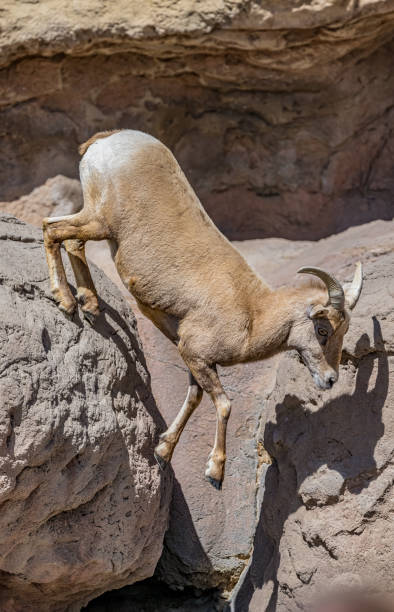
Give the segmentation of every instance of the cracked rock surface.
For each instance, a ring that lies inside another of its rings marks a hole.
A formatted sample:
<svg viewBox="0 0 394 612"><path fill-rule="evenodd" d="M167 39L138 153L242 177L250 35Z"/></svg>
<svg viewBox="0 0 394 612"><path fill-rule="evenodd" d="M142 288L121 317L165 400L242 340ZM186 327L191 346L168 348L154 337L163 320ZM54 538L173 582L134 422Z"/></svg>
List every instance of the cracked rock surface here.
<svg viewBox="0 0 394 612"><path fill-rule="evenodd" d="M154 460L152 450L161 422L151 391L149 377L132 312L113 285L98 269L93 269L103 312L93 328L78 316L72 321L63 316L51 298L41 232L12 217L0 214L0 489L0 609L9 612L51 612L76 611L91 598L107 590L150 577L161 553L172 487L170 471L163 477ZM68 279L74 280L67 263Z"/></svg>
<svg viewBox="0 0 394 612"><path fill-rule="evenodd" d="M216 224L232 239L279 236L291 239L317 239L376 218L391 219L394 190L392 163L394 144L393 70L394 0L307 0L303 2L242 0L157 0L150 2L95 0L59 5L58 0L35 0L29 3L3 0L0 13L0 128L2 136L0 155L0 200L13 200L57 174L77 177L78 144L99 130L125 127L146 130L165 142L173 151Z"/></svg>

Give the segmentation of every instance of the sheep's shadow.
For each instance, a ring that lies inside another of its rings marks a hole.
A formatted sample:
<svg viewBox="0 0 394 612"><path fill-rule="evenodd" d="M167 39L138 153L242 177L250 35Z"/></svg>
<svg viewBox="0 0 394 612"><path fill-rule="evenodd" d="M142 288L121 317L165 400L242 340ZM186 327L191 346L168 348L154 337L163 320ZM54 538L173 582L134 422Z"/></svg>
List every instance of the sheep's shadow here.
<svg viewBox="0 0 394 612"><path fill-rule="evenodd" d="M113 381L111 394L115 395L121 389L127 388L131 393L144 401L144 405L158 427L155 443L157 443L159 434L166 429L165 421L158 409L151 390L150 376L143 350L138 341L138 333L131 331L129 323L121 316L117 310L101 297L98 297L100 313L92 327L98 333L113 343L125 360L126 370L121 378ZM152 447L152 462L154 460ZM138 361L141 367L138 368Z"/></svg>
<svg viewBox="0 0 394 612"><path fill-rule="evenodd" d="M315 412L309 413L305 411L299 399L292 395L286 395L283 402L276 406L276 423L269 422L265 428L264 446L275 460L266 472L264 493L259 520L255 535L253 556L241 586L234 597L230 607L233 612L247 612L254 592L269 581L273 581L274 587L265 612L276 612L278 597L278 583L276 577L280 562L279 547L285 522L303 503L300 492L307 479L313 476L322 465L337 472L343 479L341 491L351 490L354 495L360 493L379 473L374 456L376 444L383 434L382 411L388 391L389 379L388 359L384 349L379 322L373 318L375 352L368 351L369 339L365 333L356 344L364 356L358 364L355 390L352 395L343 395L334 399ZM379 361L374 387L368 390L375 359ZM282 445L281 440L284 431L291 439L290 443ZM310 508L317 502L312 497L306 501ZM334 503L338 500L334 497L325 499L325 503ZM313 448L305 442L313 439Z"/></svg>
<svg viewBox="0 0 394 612"><path fill-rule="evenodd" d="M138 609L144 610L140 599L146 591L157 590L159 598L169 597L169 601L176 600L174 593L167 594L163 581L165 572L185 573L188 569L177 556L176 549L181 546L178 539L181 539L188 557L193 560L193 568L197 568L202 575L210 576L213 571L212 565L202 546L195 528L191 514L179 483L176 479L170 465L162 475L164 486L168 486L170 480L173 481L172 495L170 504L169 525L164 539L162 555L154 577L137 585L110 592L90 603L86 610L95 610L97 605L103 605L105 609L113 609L114 601L119 609L128 609L131 602L142 606ZM111 392L114 396L119 393L130 395L134 399L143 399L144 405L157 426L154 440L146 448L141 449L151 462L156 465L153 452L158 436L167 426L157 406L150 386L150 376L143 351L138 342L137 336L120 313L101 297L99 297L100 314L94 323L93 329L103 337L114 343L125 360L126 370L119 379L112 381ZM210 589L206 595L207 601L215 601L219 595L216 589ZM125 461L127 458L127 449L124 442ZM135 366L138 360L143 368ZM75 323L83 325L80 320ZM150 608L148 600L146 609ZM194 596L187 591L187 595Z"/></svg>

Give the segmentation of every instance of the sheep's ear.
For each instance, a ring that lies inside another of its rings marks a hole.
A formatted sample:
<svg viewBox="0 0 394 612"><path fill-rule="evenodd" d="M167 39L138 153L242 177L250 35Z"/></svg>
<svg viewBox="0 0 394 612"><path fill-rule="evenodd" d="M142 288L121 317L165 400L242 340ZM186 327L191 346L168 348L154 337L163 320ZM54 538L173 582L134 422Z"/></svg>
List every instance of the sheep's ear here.
<svg viewBox="0 0 394 612"><path fill-rule="evenodd" d="M310 319L314 319L320 317L325 317L328 313L328 309L321 304L317 304L309 306L308 311L308 316Z"/></svg>

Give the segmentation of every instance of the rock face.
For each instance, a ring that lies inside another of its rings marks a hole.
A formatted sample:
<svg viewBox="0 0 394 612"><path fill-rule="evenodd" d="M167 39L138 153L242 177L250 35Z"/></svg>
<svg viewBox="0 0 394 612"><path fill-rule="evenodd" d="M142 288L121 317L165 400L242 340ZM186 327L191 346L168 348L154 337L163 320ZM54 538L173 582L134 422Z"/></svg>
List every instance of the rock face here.
<svg viewBox="0 0 394 612"><path fill-rule="evenodd" d="M249 364L221 370L221 378L233 404L228 430L228 456L225 482L220 494L203 479L205 463L214 439L215 413L206 397L187 425L175 452L172 463L176 478L164 550L155 575L173 587L219 588L228 594L232 611L293 612L295 604L303 606L320 591L344 575L346 581L368 582L369 577L377 575L384 588L394 587L390 571L393 564L392 547L383 545L394 538L389 516L392 511L393 394L389 387L389 370L392 366L393 320L391 303L394 292L392 269L394 254L394 222L376 221L317 242L270 239L240 242L235 244L258 272L273 286L294 282L299 266L310 264L327 268L343 280L350 280L357 260L364 261L365 283L361 299L354 312L346 339L339 381L331 392L316 392L308 372L292 354L256 364ZM148 366L152 376L152 388L159 410L169 424L183 403L187 387L187 372L175 348L135 309ZM89 254L116 282L120 282L103 243L93 243L87 246ZM124 594L113 595L117 606L140 602L140 591L129 588ZM157 602L148 603L146 610L159 610ZM190 609L190 602L178 608ZM30 208L26 197L26 215Z"/></svg>
<svg viewBox="0 0 394 612"><path fill-rule="evenodd" d="M394 146L393 74L394 0L367 0L345 3L340 0L273 1L209 0L185 0L136 3L123 0L115 4L96 0L59 7L59 0L36 0L32 3L3 0L0 18L0 125L2 136L0 156L0 199L15 199L58 173L77 177L77 145L97 130L128 127L149 131L171 147L216 224L233 239L275 236L298 239L316 239L375 218L391 219L394 188L392 161Z"/></svg>
<svg viewBox="0 0 394 612"><path fill-rule="evenodd" d="M393 404L393 309L394 222L377 221L315 243L272 239L241 242L236 245L260 274L274 286L294 281L297 268L308 263L329 269L342 280L351 280L356 260L363 260L365 281L362 295L352 317L351 326L346 337L339 380L331 392L319 392L306 369L292 353L270 361L222 370L221 377L234 405L228 428L228 457L224 488L219 494L203 480L204 464L212 443L214 428L213 408L206 399L191 418L176 449L172 462L177 480L172 503L170 526L165 538L165 548L156 573L164 581L174 586L221 587L230 594L227 609L232 612L291 612L303 608L326 590L352 584L370 585L387 592L394 590L392 571L394 529L390 518L394 509L393 484L394 431ZM139 325L152 377L153 390L162 414L170 422L183 400L187 383L181 360L159 333L141 319ZM105 603L114 602L125 610L141 601L139 588L131 588L90 605L92 612L104 610ZM155 584L145 587L143 609L161 611L157 600L146 595ZM213 596L201 609L222 609L220 602ZM174 607L185 612L193 607L191 602L184 603L183 594ZM193 603L199 609L199 595Z"/></svg>
<svg viewBox="0 0 394 612"><path fill-rule="evenodd" d="M366 285L347 337L340 381L331 393L317 394L305 369L291 356L221 371L221 377L234 405L228 429L228 461L224 488L219 494L203 480L204 466L214 438L215 414L207 397L185 429L172 461L176 477L168 532L156 576L175 587L221 588L229 595L234 612L261 610L280 612L302 606L323 586L345 574L345 580L367 580L370 572L391 587L392 551L381 542L383 530L393 538L389 520L393 422L389 407L393 403L386 376L392 360L392 283L393 225L369 220L393 218L394 88L394 0L275 2L225 0L180 1L143 3L92 1L59 8L58 0L36 0L33 5L4 0L0 17L0 125L3 137L0 153L0 198L14 201L3 207L38 224L48 214L67 213L80 205L78 184L57 176L28 198L18 198L57 173L77 177L77 145L98 130L126 127L146 130L164 141L174 152L213 220L232 239L260 238L237 244L247 258L273 287L293 280L299 265L322 265L342 279L350 279L357 258L365 263ZM157 406L168 423L174 418L186 395L187 372L175 348L136 311ZM88 245L89 255L117 282L116 271L101 244ZM318 243L306 241L342 232Z"/></svg>
<svg viewBox="0 0 394 612"><path fill-rule="evenodd" d="M157 572L170 585L180 587L191 585L202 588L218 587L231 591L251 554L258 510L256 506L256 474L265 457L256 453L256 438L261 416L256 407L262 404L275 380L275 360L262 364L249 364L221 371L221 377L235 406L228 428L228 452L229 458L224 486L220 493L211 487L204 479L205 463L214 441L216 414L209 398L205 397L183 433L172 462L176 475L171 511L170 527L166 536L165 550ZM187 370L177 350L141 313L119 278L105 242L87 242L87 254L118 286L132 306L137 318L139 331L152 380L152 388L158 409L168 424L175 418L186 396L188 381ZM80 203L78 197L67 203L67 208L61 208L64 200L54 198L53 193L62 194L61 188L70 181L74 194L79 194L72 181L63 177L55 177L16 202L2 203L6 210L20 214L24 220L36 220L41 225L42 217L54 210L58 215L66 214L71 205L75 211ZM42 214L34 204L41 202Z"/></svg>
<svg viewBox="0 0 394 612"><path fill-rule="evenodd" d="M7 215L0 215L0 499L0 608L6 612L27 612L38 610L45 612L76 611L90 599L106 590L146 578L152 574L162 549L172 485L170 471L164 476L157 470L152 451L161 422L151 393L149 379L132 312L113 286L96 268L93 272L100 296L102 312L93 329L78 316L71 322L60 313L49 292L48 275L40 232ZM68 278L73 279L67 265Z"/></svg>
<svg viewBox="0 0 394 612"><path fill-rule="evenodd" d="M393 378L394 318L392 304L394 293L394 223L375 222L364 227L356 228L306 248L277 273L277 282L293 273L297 267L308 262L330 269L340 278L350 279L353 261L361 257L364 263L364 287L345 340L339 381L330 392L319 392L295 355L288 353L278 365L275 387L264 407L257 443L263 444L274 460L267 470L258 495L261 511L254 544L254 551L247 571L233 598L233 611L291 612L302 609L325 590L351 585L370 585L385 592L394 592L393 567L394 563L392 514L394 509L393 485L394 481L394 420L393 413L394 399Z"/></svg>
<svg viewBox="0 0 394 612"><path fill-rule="evenodd" d="M178 483L172 504L170 527L165 539L165 550L159 565L159 575L172 584L219 585L228 590L236 588L231 600L235 611L264 610L272 595L269 611L294 610L294 597L301 605L328 581L346 571L359 574L362 580L368 579L366 568L359 558L365 553L371 576L380 573L382 586L394 585L389 575L394 560L391 547L380 546L373 550L383 528L394 537L388 518L393 506L391 483L393 449L393 396L389 389L388 367L392 367L393 318L391 305L394 289L391 271L394 257L394 223L375 222L316 243L296 243L275 239L237 243L238 247L260 274L274 286L293 281L301 265L312 264L327 268L344 280L351 280L355 262L361 258L365 268L365 286L346 339L340 379L332 392L317 393L307 370L291 355L256 364L241 365L221 371L221 379L234 404L228 428L228 459L223 491L218 495L202 478L205 462L214 437L214 411L207 397L191 418L176 450L172 462ZM138 320L152 378L152 388L162 414L170 422L183 401L187 383L179 356L149 323ZM330 556L325 548L327 524L331 517L338 517L331 522L336 560L329 567ZM350 556L348 527L337 527L345 521L366 530L362 539L356 527ZM302 539L310 520L319 534L311 537L309 546ZM301 574L306 557L311 566L311 575ZM193 519L194 531L187 533L189 512ZM305 527L296 529L301 514ZM287 551L288 543L292 541L294 550ZM293 581L288 588L286 581L290 575Z"/></svg>

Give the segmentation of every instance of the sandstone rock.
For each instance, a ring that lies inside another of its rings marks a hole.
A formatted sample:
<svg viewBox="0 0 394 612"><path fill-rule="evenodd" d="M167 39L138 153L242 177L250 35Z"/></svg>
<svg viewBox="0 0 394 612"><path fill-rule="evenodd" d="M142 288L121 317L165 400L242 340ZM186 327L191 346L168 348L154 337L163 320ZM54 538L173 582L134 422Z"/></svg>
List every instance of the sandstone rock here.
<svg viewBox="0 0 394 612"><path fill-rule="evenodd" d="M165 547L157 571L159 577L172 586L219 587L229 594L233 589L232 604L234 611L275 608L274 600L278 593L277 607L292 610L294 589L301 604L325 581L335 580L335 572L325 574L325 553L319 556L312 569L305 561L310 547L301 538L306 534L289 520L289 535L284 525L282 540L280 532L283 513L294 506L305 522L312 516L317 525L316 548L318 553L324 552L325 518L326 507L338 513L337 525L342 515L353 516L361 498L351 492L343 510L342 491L365 478L373 478L372 449L375 421L369 413L357 423L357 413L372 400L374 411L385 386L379 377L375 395L365 395L358 381L367 379L370 367L372 381L376 378L383 356L374 344L377 332L372 317L376 315L389 352L392 333L391 298L394 294L390 269L394 243L393 222L376 221L317 242L291 241L275 238L235 243L258 272L273 286L296 281L296 270L306 263L325 267L344 280L350 280L357 260L364 261L366 279L361 301L354 312L351 327L346 337L340 381L331 393L316 393L308 372L293 356L221 370L221 378L233 402L233 409L228 429L228 463L223 489L220 494L203 479L205 462L213 441L216 414L206 397L185 428L172 462L176 477L169 529L165 538ZM133 304L152 381L152 388L159 410L169 424L182 404L187 386L186 369L175 348L140 313ZM115 282L121 284L104 243L90 243L87 248L91 258L100 265ZM388 407L392 401L389 395L385 401L383 448L379 466L389 460L391 420ZM302 585L296 582L289 554L280 553L292 536L295 560ZM369 540L379 539L381 533L367 517ZM354 545L353 566L365 577L359 560L360 550ZM294 431L299 432L301 442L297 451L290 446ZM354 455L351 478L345 447ZM381 553L386 574L393 559ZM372 426L372 439L365 441L362 430ZM342 420L350 403L351 423ZM309 421L302 410L311 411L315 420ZM335 468L329 463L330 452L336 459ZM346 440L341 443L340 428L346 432ZM133 601L130 589L122 599ZM346 427L356 427L353 439ZM383 525L388 530L385 510ZM295 483L292 473L300 473ZM293 582L287 587L288 574ZM389 489L383 499L389 500ZM274 459L274 467L266 449ZM278 404L280 417L275 416Z"/></svg>
<svg viewBox="0 0 394 612"><path fill-rule="evenodd" d="M159 567L159 575L173 585L192 584L199 586L219 585L229 590L234 587L244 568L249 565L236 588L233 603L243 608L248 581L253 577L257 600L256 609L264 609L258 587L279 541L272 536L272 524L267 528L269 536L252 557L253 540L261 538L261 507L266 508L275 517L284 501L271 492L264 494L264 479L273 477L269 457L265 454L264 428L277 402L275 392L266 405L265 399L277 384L280 393L286 393L289 385L299 394L305 387L312 395L316 413L330 414L330 401L326 412L326 393L316 395L308 372L295 360L288 356L277 374L278 359L258 364L241 365L221 372L222 380L233 401L233 410L229 424L228 462L224 486L220 496L203 481L204 464L212 443L214 427L214 412L207 397L192 417L176 450L172 463L179 483L176 487L172 504L170 527L165 539L166 545ZM261 275L274 286L295 281L297 269L303 265L312 264L328 268L343 280L351 280L355 262L361 258L367 271L362 299L353 314L351 327L346 337L344 365L341 369L341 379L332 393L337 397L336 426L340 430L342 415L350 401L357 406L362 394L351 400L356 378L367 376L366 366L358 363L360 355L367 355L374 343L373 314L381 319L382 335L390 340L392 333L391 298L394 293L390 269L383 257L392 257L394 242L393 223L377 221L315 243L273 239L240 242L235 244ZM169 423L184 399L187 384L184 366L176 351L147 320L137 314L139 328L152 377L152 388L160 410ZM335 501L337 488L343 486L341 472L332 469L311 475L303 485L330 503ZM323 432L321 440L313 428L305 453L321 446L323 455L331 449L329 433ZM389 409L394 401L388 396L385 406L386 447L385 458L390 457L390 431L392 424ZM355 435L360 440L355 463L361 460L365 443L362 431L365 423L361 421ZM284 494L299 499L286 474L282 485ZM376 376L378 352L367 358L375 364L372 377ZM349 357L354 364L354 369L350 378L346 361ZM385 556L383 563L387 571L393 560ZM295 425L289 414L289 429ZM286 570L290 561L287 557L283 562ZM275 574L271 583L267 579L268 588L275 583ZM256 522L260 525L255 537ZM366 396L363 403L368 405L369 400ZM306 456L301 446L302 460ZM305 503L309 513L309 505L305 496Z"/></svg>
<svg viewBox="0 0 394 612"><path fill-rule="evenodd" d="M45 612L76 611L92 597L106 590L135 582L151 575L161 553L171 491L171 472L163 475L155 464L152 451L161 422L150 389L149 377L132 313L110 282L95 268L93 273L100 296L102 313L94 329L78 317L71 322L61 314L50 295L47 270L40 232L7 215L1 215L0 224L0 468L0 540L0 608L6 612ZM66 271L72 281L69 265Z"/></svg>
<svg viewBox="0 0 394 612"><path fill-rule="evenodd" d="M133 3L123 0L115 4L96 0L59 6L59 0L36 0L32 3L3 0L0 18L0 126L2 134L0 157L0 199L13 200L58 173L75 178L78 172L77 145L97 130L124 127L138 128L154 134L171 147L215 222L229 237L238 239L277 236L298 239L316 239L372 219L392 217L394 186L392 156L394 146L393 75L394 0L367 0L345 3L340 0L308 0L296 4L286 1L201 0L197 5L191 0Z"/></svg>
<svg viewBox="0 0 394 612"><path fill-rule="evenodd" d="M204 463L212 442L214 422L211 405L206 400L192 417L181 438L172 462L177 480L171 510L171 520L157 574L171 586L193 585L203 587L218 585L229 593L233 589L228 607L233 612L291 612L302 608L327 589L340 587L339 583L367 585L372 576L375 587L387 591L394 587L392 574L394 533L390 516L393 510L392 482L393 426L392 408L394 401L389 376L392 366L393 320L391 303L394 292L392 273L394 246L394 223L377 221L315 243L272 239L241 242L237 246L253 266L274 286L294 281L299 266L309 264L327 267L344 280L351 280L355 261L361 258L365 268L365 283L361 299L354 312L350 329L346 337L339 381L331 392L317 392L307 371L292 354L270 362L228 369L221 372L226 389L233 398L233 409L229 425L228 467L222 492L218 494L203 481ZM152 377L153 389L162 413L170 420L180 405L186 388L186 376L175 350L142 318L139 325ZM127 608L140 602L140 590L132 587L91 604L88 610L97 611L108 601ZM198 604L199 596L185 603L185 597L173 595L174 608L185 612ZM156 597L149 598L147 583L143 600L147 610L162 611ZM205 604L207 610L222 609L214 597Z"/></svg>
<svg viewBox="0 0 394 612"><path fill-rule="evenodd" d="M266 472L271 477L270 457L264 452L265 444L262 433L257 433L266 422L267 407L266 399L276 384L280 390L287 379L286 372L287 362L276 372L281 357L269 361L220 370L222 381L233 402L233 409L228 428L228 461L224 486L220 496L203 481L204 465L214 436L214 412L207 397L189 421L174 455L172 463L180 488L176 487L172 506L170 527L165 539L166 545L159 567L159 574L172 584L193 584L197 586L219 585L228 590L232 589L251 558L256 526L259 520ZM364 226L350 229L340 235L315 243L293 243L285 240L275 239L237 243L238 247L262 276L274 286L294 281L296 270L303 264L321 265L330 269L342 279L351 280L355 261L361 258L367 266L366 291L371 283L368 273L386 252L391 253L393 246L393 223L375 222ZM146 320L139 318L139 327L152 377L152 388L160 410L169 423L184 399L187 383L183 364L176 351ZM346 338L345 352L350 355L356 355L354 347L366 333L373 339L373 328L370 309L366 310L367 299L366 294L354 313L351 328ZM293 386L295 378L300 380L299 390L305 385L309 390L313 384L303 366L295 361L296 374L292 375L288 384ZM335 473L325 477L316 474L315 487L322 487L325 478L328 497L330 484L337 486ZM343 395L343 410L345 410L349 395L348 382L343 381L336 386L339 399ZM383 272L377 282L383 293L381 303L389 304ZM269 541L258 554L269 559L274 544ZM316 410L324 410L326 394L316 397ZM190 512L194 527L190 533L187 529ZM264 496L264 507L275 502ZM380 324L389 331L390 320ZM315 440L310 439L308 448L314 448ZM288 484L286 479L282 486L286 493ZM370 293L378 295L374 286Z"/></svg>
<svg viewBox="0 0 394 612"><path fill-rule="evenodd" d="M365 284L345 341L339 381L330 392L319 392L295 355L289 354L282 359L277 372L275 387L264 407L258 441L267 449L274 462L267 470L258 497L261 510L251 561L233 598L232 609L238 612L250 611L287 612L305 608L318 595L342 585L359 584L386 592L393 592L394 530L391 518L394 508L393 484L394 430L393 352L394 342L393 308L394 223L376 222L363 227L355 228L306 248L277 272L277 282L292 274L303 262L330 268L339 278L350 279L354 259L361 258L364 262ZM247 244L250 253L254 245Z"/></svg>

